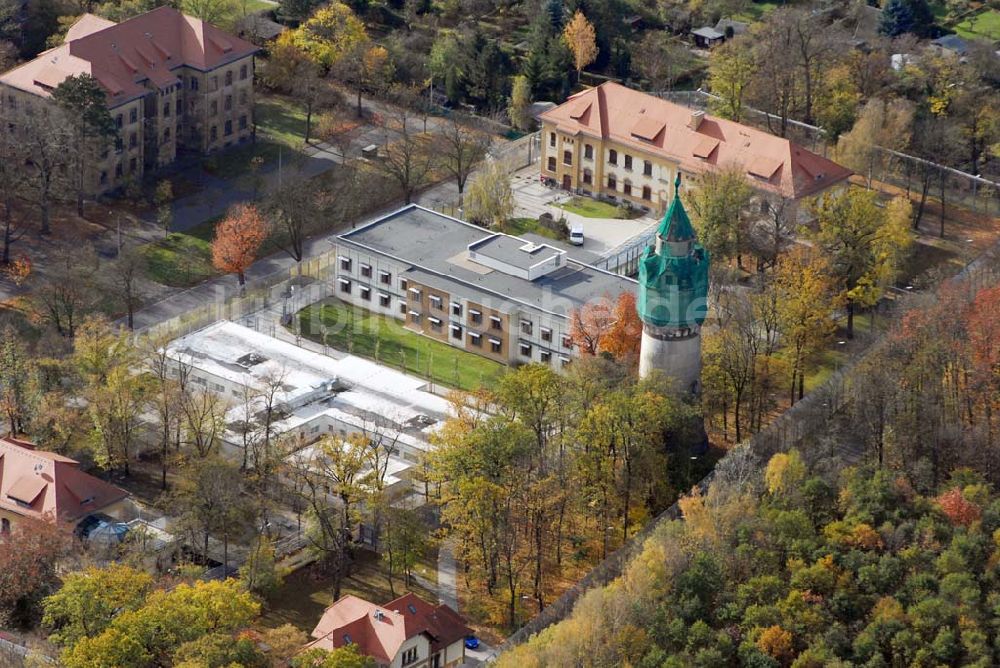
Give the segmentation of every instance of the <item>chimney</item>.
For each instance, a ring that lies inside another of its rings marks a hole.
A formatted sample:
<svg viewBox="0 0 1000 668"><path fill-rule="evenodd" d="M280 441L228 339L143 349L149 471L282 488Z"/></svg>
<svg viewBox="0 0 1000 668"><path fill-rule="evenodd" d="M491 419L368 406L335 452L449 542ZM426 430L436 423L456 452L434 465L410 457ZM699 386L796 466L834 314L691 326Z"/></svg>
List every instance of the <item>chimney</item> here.
<svg viewBox="0 0 1000 668"><path fill-rule="evenodd" d="M379 621L383 621L384 619L384 614L382 610L378 609L374 612L374 616L375 620Z"/></svg>
<svg viewBox="0 0 1000 668"><path fill-rule="evenodd" d="M692 110L688 126L691 130L696 131L699 129L701 123L705 116L705 112L701 110Z"/></svg>

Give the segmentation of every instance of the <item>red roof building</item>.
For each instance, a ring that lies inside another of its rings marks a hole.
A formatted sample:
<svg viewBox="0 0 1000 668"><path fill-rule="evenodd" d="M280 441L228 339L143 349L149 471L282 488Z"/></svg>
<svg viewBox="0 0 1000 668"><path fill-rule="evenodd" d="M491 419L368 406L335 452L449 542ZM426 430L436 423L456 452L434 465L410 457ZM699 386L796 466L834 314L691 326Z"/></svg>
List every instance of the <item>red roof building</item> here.
<svg viewBox="0 0 1000 668"><path fill-rule="evenodd" d="M851 171L788 140L748 126L691 109L611 82L581 92L538 117L542 124L541 177L554 179L562 188L603 195L660 210L674 197L671 188L678 172L690 177L731 165L741 169L756 190L796 201L817 194L834 185L846 182Z"/></svg>
<svg viewBox="0 0 1000 668"><path fill-rule="evenodd" d="M9 437L0 438L0 531L7 532L19 517L44 518L56 518L67 523L73 523L89 514L100 511L108 512L109 508L128 497L125 491L80 470L78 462L55 453L35 449L34 444Z"/></svg>
<svg viewBox="0 0 1000 668"><path fill-rule="evenodd" d="M86 74L94 77L106 93L108 106L119 133L106 155L100 150L84 186L93 195L118 188L128 179L141 179L145 171L169 164L184 150L206 153L250 139L252 131L254 55L260 48L199 19L188 16L170 7L163 6L118 24L86 13L69 28L64 43L0 75L0 131L24 131L24 127L66 78Z"/></svg>
<svg viewBox="0 0 1000 668"><path fill-rule="evenodd" d="M356 645L360 653L373 657L380 666L425 668L442 668L461 664L465 658L464 638L471 632L460 615L446 604L433 605L410 593L380 606L351 595L343 596L326 610L312 633L313 640L306 648L334 649L350 644Z"/></svg>

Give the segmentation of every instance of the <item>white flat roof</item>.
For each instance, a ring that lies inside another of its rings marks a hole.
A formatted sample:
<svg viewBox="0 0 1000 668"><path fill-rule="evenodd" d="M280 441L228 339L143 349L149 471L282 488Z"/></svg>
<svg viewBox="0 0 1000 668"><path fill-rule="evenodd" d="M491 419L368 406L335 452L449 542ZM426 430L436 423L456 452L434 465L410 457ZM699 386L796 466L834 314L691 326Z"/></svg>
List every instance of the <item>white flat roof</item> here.
<svg viewBox="0 0 1000 668"><path fill-rule="evenodd" d="M270 377L281 376L283 387L281 401L290 403L335 379L348 388L327 402L329 406L349 412L374 414L402 424L420 415L426 415L442 421L450 414L450 405L447 400L426 390L427 382L362 358L349 355L339 360L313 352L229 321L221 321L175 340L168 345L169 356L237 385L260 386ZM250 353L258 357L252 365L240 364Z"/></svg>

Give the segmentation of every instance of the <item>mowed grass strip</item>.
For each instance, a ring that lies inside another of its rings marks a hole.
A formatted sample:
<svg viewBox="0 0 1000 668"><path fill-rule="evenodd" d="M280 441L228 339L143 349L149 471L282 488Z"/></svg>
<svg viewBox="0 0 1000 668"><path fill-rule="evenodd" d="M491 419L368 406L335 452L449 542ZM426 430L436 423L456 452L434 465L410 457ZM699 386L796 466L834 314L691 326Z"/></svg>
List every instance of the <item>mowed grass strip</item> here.
<svg viewBox="0 0 1000 668"><path fill-rule="evenodd" d="M484 384L491 385L505 372L505 366L499 363L408 330L395 320L339 301L327 301L308 306L298 313L301 334L314 341L324 343L324 328L326 328L326 344L334 348L372 359L396 368L403 368L412 375L430 379L434 382L464 390L473 390Z"/></svg>

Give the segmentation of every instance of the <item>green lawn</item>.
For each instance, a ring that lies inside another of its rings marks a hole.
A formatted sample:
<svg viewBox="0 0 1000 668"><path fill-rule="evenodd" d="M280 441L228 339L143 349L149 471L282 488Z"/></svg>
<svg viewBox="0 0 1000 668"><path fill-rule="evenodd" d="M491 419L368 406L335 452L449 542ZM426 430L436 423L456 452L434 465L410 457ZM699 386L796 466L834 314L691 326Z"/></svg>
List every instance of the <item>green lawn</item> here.
<svg viewBox="0 0 1000 668"><path fill-rule="evenodd" d="M561 240L562 238L557 232L539 223L538 219L527 217L521 217L517 218L512 218L507 221L507 233L514 235L529 233L535 234L555 240Z"/></svg>
<svg viewBox="0 0 1000 668"><path fill-rule="evenodd" d="M765 1L767 2L750 2L743 12L732 17L735 20L751 23L761 20L761 18L775 9L779 6L777 2Z"/></svg>
<svg viewBox="0 0 1000 668"><path fill-rule="evenodd" d="M380 361L399 368L405 363L405 370L414 375L430 378L434 382L465 390L472 390L484 383L489 384L496 380L504 373L505 367L499 363L407 330L396 320L350 306L338 300L310 305L298 313L302 335L319 342L323 342L322 326L329 328L326 343L335 348Z"/></svg>
<svg viewBox="0 0 1000 668"><path fill-rule="evenodd" d="M210 241L185 233L172 233L162 240L141 247L147 263L146 274L149 279L161 284L173 287L189 287L217 274L212 265Z"/></svg>
<svg viewBox="0 0 1000 668"><path fill-rule="evenodd" d="M954 26L955 32L961 37L967 39L979 39L1000 40L1000 11L994 10L988 10L967 18Z"/></svg>
<svg viewBox="0 0 1000 668"><path fill-rule="evenodd" d="M267 0L246 0L245 10L246 14L251 14L264 11L270 11L275 9L278 7L278 3ZM242 6L240 10L244 10Z"/></svg>
<svg viewBox="0 0 1000 668"><path fill-rule="evenodd" d="M290 98L262 96L257 99L254 112L257 126L257 143L235 146L204 159L205 170L221 178L233 178L249 172L252 159L259 156L265 164L276 163L280 157L285 161L291 161L302 146L305 133L306 118L305 109L296 101Z"/></svg>
<svg viewBox="0 0 1000 668"><path fill-rule="evenodd" d="M560 203L556 206L565 210L585 217L594 218L618 218L618 206L587 197L574 197L566 202ZM632 217L637 217L641 215L641 211L635 209Z"/></svg>

